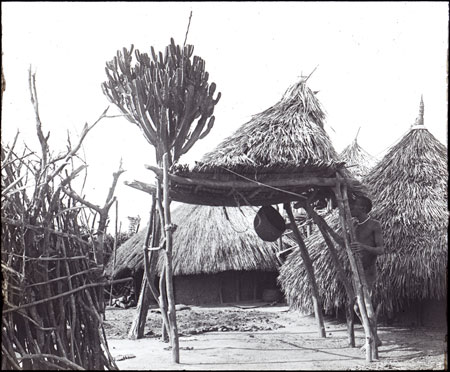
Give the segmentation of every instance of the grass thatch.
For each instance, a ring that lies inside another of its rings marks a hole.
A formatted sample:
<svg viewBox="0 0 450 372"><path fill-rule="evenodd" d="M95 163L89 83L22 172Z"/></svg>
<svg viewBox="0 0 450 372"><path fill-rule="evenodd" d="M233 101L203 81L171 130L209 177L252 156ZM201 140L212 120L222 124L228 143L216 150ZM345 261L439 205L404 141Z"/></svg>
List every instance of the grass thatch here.
<svg viewBox="0 0 450 372"><path fill-rule="evenodd" d="M193 168L183 165L176 165L171 171L177 175L192 179L193 183L189 185L172 184L181 200L183 194L193 195L196 191L195 179L212 179L220 181L242 181L243 177L263 183L274 179L287 184L292 180L305 179L311 180L311 177L334 178L337 170L341 169L348 178L354 178L339 159L328 135L323 128L325 114L316 96L306 84L306 80L302 79L287 90L281 100L273 106L262 112L253 116L251 120L239 128L234 134L227 138L211 152L206 154ZM202 196L214 205L214 200L220 199L222 205L260 205L284 203L293 200L291 195L286 196L282 191L278 192L255 184L253 189L242 190L226 188L202 189L196 196L195 201L199 204L209 204L198 199ZM279 186L284 190L298 194L311 192L312 180L311 184L293 187ZM319 198L326 199L331 198L330 186L316 185L320 190ZM358 186L353 186L349 188L352 192Z"/></svg>
<svg viewBox="0 0 450 372"><path fill-rule="evenodd" d="M386 251L377 261L379 273L374 293L374 303L381 303L383 312L397 311L405 307L414 300L437 299L445 299L447 292L447 271L448 249L447 229L448 225L447 188L448 175L446 149L429 131L424 128L412 130L396 145L385 156L362 181L368 186L373 197L373 208L371 215L381 223ZM306 240L313 261L324 306L327 310L345 305L345 293L342 284L337 281L334 267L320 233L316 232ZM304 310L311 310L309 289L299 253L295 250L280 270L279 281L292 307ZM335 229L340 225L335 213L327 218L329 225Z"/></svg>
<svg viewBox="0 0 450 372"><path fill-rule="evenodd" d="M232 135L227 138L213 151L204 155L202 161L208 165L221 166L233 169L237 166L262 167L298 166L306 164L315 164L319 167L324 164L335 164L338 158L329 137L323 128L325 114L319 101L303 79L289 87L280 101L273 106L258 114L253 116L251 120L242 126Z"/></svg>
<svg viewBox="0 0 450 372"><path fill-rule="evenodd" d="M377 297L387 304L388 309L399 308L408 300L420 299L442 299L446 297L447 290L448 232L448 167L446 148L427 129L412 129L383 159L363 181L369 186L375 198L372 216L381 221L387 253L380 258L380 282L384 285Z"/></svg>
<svg viewBox="0 0 450 372"><path fill-rule="evenodd" d="M357 141L357 138L355 138L352 143L345 148L339 155L340 160L346 163L346 166L358 180L360 180L367 175L377 162L376 158L371 155L360 146Z"/></svg>
<svg viewBox="0 0 450 372"><path fill-rule="evenodd" d="M263 241L257 235L253 226L253 220L256 213L252 207L231 208L185 205L181 205L172 212L172 220L177 226L173 239L173 265L174 275L181 275L217 273L230 270L252 270L273 271L278 270L279 264L275 253L279 250L278 244ZM137 270L143 267L143 253L142 249L147 229L143 229L120 247L117 252L115 275L127 268ZM112 272L112 262L109 262L105 270L109 276ZM158 263L158 276L161 271L162 265L162 254Z"/></svg>
<svg viewBox="0 0 450 372"><path fill-rule="evenodd" d="M331 312L334 308L344 306L346 300L345 291L343 285L337 278L337 273L335 269L330 255L321 235L320 231L316 228L312 234L305 238L305 243L308 249L313 265L320 296L323 307L326 313ZM287 300L291 307L306 312L313 312L311 290L305 267L299 250L295 249L287 258L285 263L281 267L278 279ZM339 233L341 232L338 211L334 210L324 217L325 221ZM335 244L339 257L343 263L349 279L351 275L350 265L345 251ZM297 247L297 242L288 235L285 239L287 245Z"/></svg>

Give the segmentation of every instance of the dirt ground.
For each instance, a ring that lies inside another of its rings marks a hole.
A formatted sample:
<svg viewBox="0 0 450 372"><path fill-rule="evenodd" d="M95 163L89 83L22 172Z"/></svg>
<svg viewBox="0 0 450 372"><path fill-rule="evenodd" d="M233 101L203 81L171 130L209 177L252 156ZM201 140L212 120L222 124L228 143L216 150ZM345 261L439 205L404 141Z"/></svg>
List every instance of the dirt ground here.
<svg viewBox="0 0 450 372"><path fill-rule="evenodd" d="M314 317L289 310L286 305L273 305L262 303L224 306L191 306L177 310L177 325L179 334L180 356L180 364L172 363L172 353L168 344L161 341L161 318L154 308L148 314L144 338L139 340L128 340L127 334L136 311L135 309L108 308L106 312L105 328L110 351L120 370L442 370L447 369L447 328L407 328L379 325L379 335L384 344L379 349L379 359L370 363L365 362L365 354L360 348L364 343L364 330L358 323L355 328L356 348L348 347L345 323L329 318L325 318L326 338L320 338Z"/></svg>

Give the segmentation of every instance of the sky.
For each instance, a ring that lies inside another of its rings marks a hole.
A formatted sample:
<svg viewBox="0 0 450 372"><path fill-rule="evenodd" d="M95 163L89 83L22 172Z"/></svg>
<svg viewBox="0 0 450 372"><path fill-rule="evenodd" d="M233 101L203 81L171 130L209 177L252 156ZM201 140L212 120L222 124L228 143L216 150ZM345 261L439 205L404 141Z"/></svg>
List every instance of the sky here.
<svg viewBox="0 0 450 372"><path fill-rule="evenodd" d="M448 2L54 2L2 2L2 64L6 82L2 103L2 144L10 143L19 129L19 139L33 149L39 149L28 85L28 68L36 73L38 97L44 132L50 132L50 148L56 153L65 150L68 130L74 142L86 122L92 124L109 105L109 116L116 116L121 113L103 94L101 84L106 80L105 65L124 47L150 53L150 46L162 52L172 36L177 44L183 45L191 10L192 16L187 42L194 46L194 53L205 60L210 82L215 82L223 97L215 108L215 124L211 132L180 159L180 163L192 163L217 145L255 115L278 102L289 86L314 70L308 82L311 89L316 90L327 115L325 127L338 153L352 142L359 130L358 142L366 151L379 158L407 132L417 117L422 94L425 106L425 125L438 140L447 146L448 52ZM144 164L155 164L154 149L145 139L137 126L120 117L103 119L86 137L81 153L89 164L85 192L87 200L102 206L112 181L112 173L117 170L121 159L125 170L116 189L120 221L127 229L129 216L140 216L144 222L148 220L151 196L124 185L123 181L153 182L153 174L144 168ZM109 217L116 218L113 207Z"/></svg>

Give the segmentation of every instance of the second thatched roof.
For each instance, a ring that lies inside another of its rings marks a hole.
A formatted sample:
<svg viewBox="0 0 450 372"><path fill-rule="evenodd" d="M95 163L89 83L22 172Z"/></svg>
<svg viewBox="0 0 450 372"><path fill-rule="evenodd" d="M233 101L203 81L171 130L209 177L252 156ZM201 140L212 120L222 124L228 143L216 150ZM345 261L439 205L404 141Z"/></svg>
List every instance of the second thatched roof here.
<svg viewBox="0 0 450 372"><path fill-rule="evenodd" d="M340 160L346 163L346 166L358 180L360 180L367 175L377 162L376 158L371 155L360 146L357 141L357 138L355 138L350 145L347 146L339 155Z"/></svg>
<svg viewBox="0 0 450 372"><path fill-rule="evenodd" d="M404 309L412 300L445 299L447 295L448 230L448 186L447 149L421 124L414 127L399 143L394 146L363 180L373 194L373 204L372 217L380 221L382 227L386 253L378 258L377 264L379 273L374 292L374 301L381 304L383 312L390 312ZM336 272L320 233L316 232L306 240L309 251L314 261L314 266L324 306L328 310L345 305L346 297L343 286L336 278ZM279 282L288 300L292 307L307 310L311 309L310 292L306 274L299 253L294 251L280 270ZM327 217L329 225L335 229L339 229L337 212ZM348 261L345 254L341 252L343 262L349 274Z"/></svg>
<svg viewBox="0 0 450 372"><path fill-rule="evenodd" d="M173 238L173 275L212 274L232 270L251 270L274 271L278 270L279 264L275 253L279 250L278 244L266 242L260 239L254 230L253 222L256 212L252 207L231 208L185 205L181 205L172 212L172 222L177 225ZM143 229L118 248L116 259L115 275L126 269L137 270L143 267L143 246L147 229ZM106 265L106 272L110 277L112 273L112 259ZM158 263L158 275L161 271L162 265L162 258Z"/></svg>

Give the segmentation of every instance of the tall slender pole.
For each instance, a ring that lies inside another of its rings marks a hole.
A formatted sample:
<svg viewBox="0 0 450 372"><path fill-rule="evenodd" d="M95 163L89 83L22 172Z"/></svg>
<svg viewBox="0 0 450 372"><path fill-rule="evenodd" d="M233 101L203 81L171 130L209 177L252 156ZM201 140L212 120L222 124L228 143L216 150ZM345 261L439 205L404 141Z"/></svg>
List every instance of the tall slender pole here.
<svg viewBox="0 0 450 372"><path fill-rule="evenodd" d="M358 270L360 274L360 278L362 286L362 291L369 324L371 333L371 338L372 342L371 353L372 358L378 359L378 350L376 334L376 316L372 304L371 296L369 292L365 273L362 264L361 259L356 255L356 262ZM343 202L345 210L345 214L348 216L351 216L350 211L348 200L347 190L347 186L344 182L342 185L342 190ZM351 224L349 226L350 237L351 241L356 241L355 233ZM340 174L338 177L341 178Z"/></svg>
<svg viewBox="0 0 450 372"><path fill-rule="evenodd" d="M285 203L284 207L290 219L292 231L300 249L300 253L305 266L312 295L312 298L315 316L319 330L319 335L325 339L326 335L322 311L318 288L315 278L312 262L310 258L305 244L301 236L295 221L290 203Z"/></svg>
<svg viewBox="0 0 450 372"><path fill-rule="evenodd" d="M360 276L361 278L360 272L358 269L357 261L350 247L349 243L355 239L349 214L345 212L350 210L343 204L346 203L348 208L348 200L344 200L341 189L341 184L338 177L338 181L335 190L339 211L340 220L343 232L343 237L346 250L352 271L353 277L354 287L365 333L366 339L366 362L372 362L372 347L373 341L371 329L364 299L364 295ZM347 230L350 230L350 242L347 235Z"/></svg>
<svg viewBox="0 0 450 372"><path fill-rule="evenodd" d="M165 342L169 342L169 335L170 323L168 315L168 305L166 285L166 267L167 266L163 265L160 275L159 284L159 296L158 301L163 319L162 332L162 340ZM157 177L156 186L156 204L158 212L159 220L159 230L163 237L164 242L166 240L164 226L165 228L165 219L163 203L162 186L160 178ZM166 253L165 242L164 245L164 249L161 250L164 255L164 260L166 260ZM163 325L165 321L166 325Z"/></svg>
<svg viewBox="0 0 450 372"><path fill-rule="evenodd" d="M171 337L170 337L172 349L172 355L174 363L179 363L179 344L176 317L175 301L174 297L173 284L172 252L172 234L173 228L171 224L170 202L169 191L169 176L168 172L169 166L168 155L166 152L163 156L164 175L163 180L163 189L165 226L164 227L166 239L166 284L168 304L168 313Z"/></svg>

